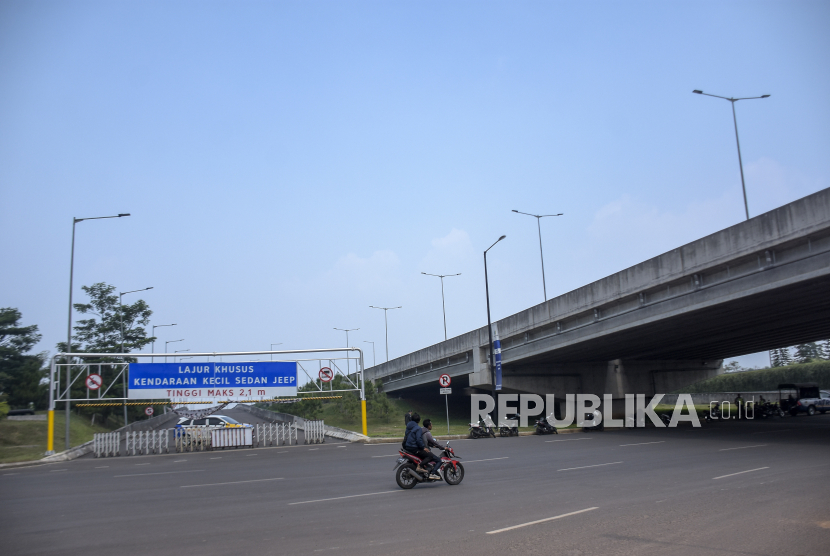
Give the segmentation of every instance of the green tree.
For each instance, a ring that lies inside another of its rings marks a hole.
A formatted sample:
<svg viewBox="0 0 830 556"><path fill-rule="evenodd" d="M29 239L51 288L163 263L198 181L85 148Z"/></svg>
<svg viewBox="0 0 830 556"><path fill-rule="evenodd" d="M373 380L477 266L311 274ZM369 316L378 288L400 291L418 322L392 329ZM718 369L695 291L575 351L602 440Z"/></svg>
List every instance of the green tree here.
<svg viewBox="0 0 830 556"><path fill-rule="evenodd" d="M781 348L777 351L779 351L779 358L782 366L787 366L793 364L792 355L791 357L790 348L786 347L787 348Z"/></svg>
<svg viewBox="0 0 830 556"><path fill-rule="evenodd" d="M368 411L372 416L388 423L390 419L393 408L385 392L382 391L381 384L375 385L372 381L368 381L365 385L365 393L367 401Z"/></svg>
<svg viewBox="0 0 830 556"><path fill-rule="evenodd" d="M74 353L122 353L122 323L123 325L123 349L125 353L142 349L155 339L148 336L145 328L149 322L152 312L146 302L140 299L132 304L119 306L119 297L114 286L102 282L81 288L90 299L87 303L73 304L75 311L90 318L77 320L72 339L72 349ZM106 364L111 363L122 362L122 357L97 357L82 360L90 365L92 371L100 374L103 380L103 390L112 385L106 397L123 397L122 378L117 378L121 371L121 367ZM117 407L81 409L83 414L100 413L105 420L111 416L117 419L122 415L122 409ZM88 393L82 380L76 380L72 387L71 394L73 398L84 398ZM132 421L146 418L141 408L134 406L128 406L129 419ZM57 344L58 351L65 352L67 347L65 341ZM123 362L136 362L136 358L126 357Z"/></svg>
<svg viewBox="0 0 830 556"><path fill-rule="evenodd" d="M809 343L801 344L795 346L796 354L795 358L797 363L808 363L813 360L820 358L820 352L818 346L814 341Z"/></svg>
<svg viewBox="0 0 830 556"><path fill-rule="evenodd" d="M46 354L27 354L41 339L37 325L21 326L22 314L15 308L0 308L0 390L4 395L12 408L27 408L30 402L40 409L46 407L47 386L40 384L46 373L42 370Z"/></svg>
<svg viewBox="0 0 830 556"><path fill-rule="evenodd" d="M782 366L780 354L778 349L773 349L769 351L771 363L771 367L776 368Z"/></svg>

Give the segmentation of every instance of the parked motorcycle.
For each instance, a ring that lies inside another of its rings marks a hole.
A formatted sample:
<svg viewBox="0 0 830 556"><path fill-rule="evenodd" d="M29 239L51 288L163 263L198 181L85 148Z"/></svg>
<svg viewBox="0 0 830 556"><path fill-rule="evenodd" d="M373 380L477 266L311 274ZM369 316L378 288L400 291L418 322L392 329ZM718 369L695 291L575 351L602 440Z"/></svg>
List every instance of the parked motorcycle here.
<svg viewBox="0 0 830 556"><path fill-rule="evenodd" d="M713 420L717 420L721 419L721 411L719 403L710 404L710 411L704 414L704 419L708 421Z"/></svg>
<svg viewBox="0 0 830 556"><path fill-rule="evenodd" d="M551 434L558 434L558 430L554 426L550 424L547 418L537 419L535 423L536 428L534 433L538 435Z"/></svg>
<svg viewBox="0 0 830 556"><path fill-rule="evenodd" d="M484 420L480 420L475 423L470 423L469 438L473 439L477 438L490 437L495 438L495 432L494 427L487 425Z"/></svg>
<svg viewBox="0 0 830 556"><path fill-rule="evenodd" d="M499 435L502 437L519 436L518 422L521 416L518 414L516 414L514 419L517 424L513 426L510 426L506 423L501 423L499 429Z"/></svg>
<svg viewBox="0 0 830 556"><path fill-rule="evenodd" d="M444 481L451 485L458 485L464 478L464 466L459 462L461 458L455 454L448 441L441 453L441 461L433 471L440 479L431 479L429 473L425 474L418 473L416 469L420 464L422 460L415 455L403 449L398 450L401 457L396 461L394 469L396 481L399 487L406 489L410 489L422 482L426 483Z"/></svg>

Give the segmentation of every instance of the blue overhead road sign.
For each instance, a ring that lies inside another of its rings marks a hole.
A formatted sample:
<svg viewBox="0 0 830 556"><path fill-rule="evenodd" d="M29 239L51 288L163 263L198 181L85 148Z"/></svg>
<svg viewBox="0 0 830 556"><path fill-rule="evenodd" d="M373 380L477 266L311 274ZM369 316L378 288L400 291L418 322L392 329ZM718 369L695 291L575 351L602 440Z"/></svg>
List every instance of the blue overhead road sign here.
<svg viewBox="0 0 830 556"><path fill-rule="evenodd" d="M253 401L281 396L297 396L297 362L206 362L185 364L179 363L133 363L129 364L128 399L189 398L200 399L211 398L219 400L249 400Z"/></svg>

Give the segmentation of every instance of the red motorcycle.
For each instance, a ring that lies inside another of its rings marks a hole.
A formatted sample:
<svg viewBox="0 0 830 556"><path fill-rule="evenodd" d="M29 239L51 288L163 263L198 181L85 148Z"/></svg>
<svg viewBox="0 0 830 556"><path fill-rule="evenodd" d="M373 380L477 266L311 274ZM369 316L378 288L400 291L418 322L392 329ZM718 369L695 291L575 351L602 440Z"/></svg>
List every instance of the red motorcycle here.
<svg viewBox="0 0 830 556"><path fill-rule="evenodd" d="M440 462L433 471L441 479L429 479L429 473L422 474L417 472L416 468L421 464L422 460L414 454L402 449L398 450L401 457L396 461L394 470L397 484L404 489L410 489L420 482L436 482L443 479L450 485L458 485L464 478L464 468L459 461L460 457L455 454L448 441L446 446L442 449Z"/></svg>

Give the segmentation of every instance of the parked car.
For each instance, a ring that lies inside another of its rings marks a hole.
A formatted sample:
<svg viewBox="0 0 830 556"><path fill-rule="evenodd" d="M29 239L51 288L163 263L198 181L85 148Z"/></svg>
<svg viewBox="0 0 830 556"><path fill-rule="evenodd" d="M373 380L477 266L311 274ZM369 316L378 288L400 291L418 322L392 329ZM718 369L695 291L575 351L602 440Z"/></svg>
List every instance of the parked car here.
<svg viewBox="0 0 830 556"><path fill-rule="evenodd" d="M245 425L229 417L221 415L212 415L205 418L197 419L181 418L178 422L176 426L185 428L204 427L244 427Z"/></svg>
<svg viewBox="0 0 830 556"><path fill-rule="evenodd" d="M830 411L830 391L824 390L819 390L818 383L792 383L790 384L778 384L780 403L781 410L788 412L793 416L803 412L811 416L818 412L823 414L827 411Z"/></svg>

